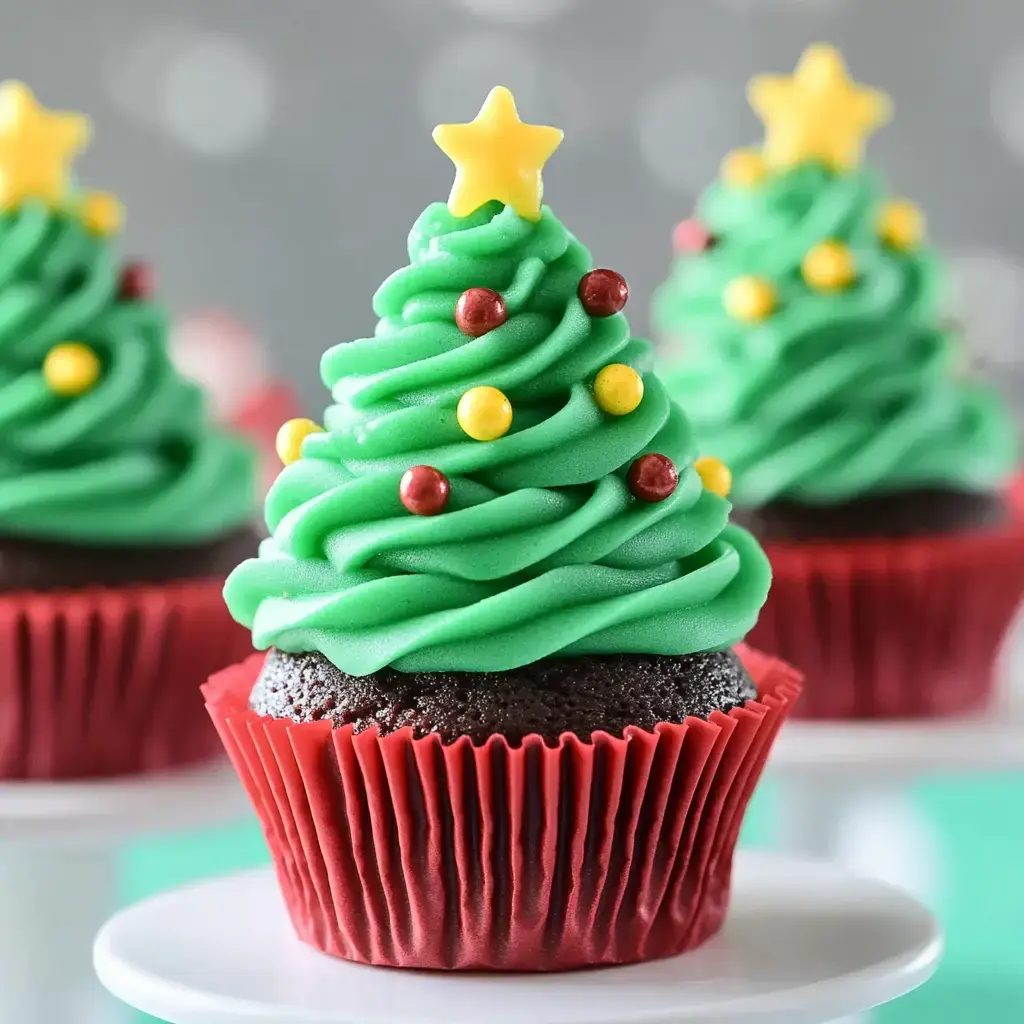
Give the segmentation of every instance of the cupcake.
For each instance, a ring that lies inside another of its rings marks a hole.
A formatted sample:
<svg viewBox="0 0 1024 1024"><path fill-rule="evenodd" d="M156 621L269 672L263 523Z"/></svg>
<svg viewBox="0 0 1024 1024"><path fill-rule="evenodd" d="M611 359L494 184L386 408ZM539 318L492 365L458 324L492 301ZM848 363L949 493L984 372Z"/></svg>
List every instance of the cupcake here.
<svg viewBox="0 0 1024 1024"><path fill-rule="evenodd" d="M176 375L167 356L167 314L150 299L149 275L144 265L120 262L112 244L122 219L120 203L111 194L81 190L72 182L70 162L86 142L89 124L81 115L44 110L24 85L9 82L0 87L0 415L3 439L0 457L0 687L0 779L93 777L164 769L215 754L219 745L195 690L210 673L251 651L248 637L223 610L218 596L229 569L254 550L254 458L245 443L209 426L199 390Z"/></svg>
<svg viewBox="0 0 1024 1024"><path fill-rule="evenodd" d="M756 540L728 522L729 502L705 484L695 464L688 421L649 369L651 346L633 338L623 314L627 283L611 269L592 269L590 255L541 201L541 167L561 141L561 131L521 123L509 91L497 88L471 124L440 126L434 138L458 169L450 199L427 207L408 235L409 262L383 282L372 303L379 322L373 336L333 347L321 359L322 377L333 398L323 422L290 421L278 436L283 469L265 502L270 538L229 577L224 593L230 610L267 652L213 677L205 688L208 707L261 821L298 937L326 953L360 962L414 968L542 971L672 956L699 944L719 929L727 908L733 851L744 811L777 729L798 691L795 673L771 658L731 647L751 629L769 586L769 565Z"/></svg>
<svg viewBox="0 0 1024 1024"><path fill-rule="evenodd" d="M1011 416L993 389L974 377L959 328L944 318L945 290L941 263L925 240L924 217L911 202L890 195L877 175L861 165L865 137L890 116L887 97L852 82L836 50L819 44L806 51L792 77L756 77L749 90L750 102L767 127L763 147L729 153L694 217L676 230L679 253L670 279L655 295L654 320L665 345L666 383L690 415L701 450L725 462L733 473L736 514L765 544L776 576L771 596L751 640L799 666L812 680L801 713L823 717L928 716L965 712L985 704L992 689L997 654L1024 592L1024 506L1011 487L1018 467L1017 433Z"/></svg>

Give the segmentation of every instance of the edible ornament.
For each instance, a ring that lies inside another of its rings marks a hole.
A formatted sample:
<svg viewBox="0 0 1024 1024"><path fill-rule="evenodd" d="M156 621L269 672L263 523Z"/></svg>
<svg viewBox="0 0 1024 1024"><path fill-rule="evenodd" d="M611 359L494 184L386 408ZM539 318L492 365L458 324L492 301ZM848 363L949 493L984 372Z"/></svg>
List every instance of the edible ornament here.
<svg viewBox="0 0 1024 1024"><path fill-rule="evenodd" d="M146 298L153 293L154 287L152 270L148 264L141 262L132 262L125 265L121 274L118 291L119 297L124 300L138 300Z"/></svg>
<svg viewBox="0 0 1024 1024"><path fill-rule="evenodd" d="M801 269L804 280L809 287L821 291L836 291L847 287L855 278L855 264L851 253L847 246L837 241L826 241L815 246L809 250L802 262Z"/></svg>
<svg viewBox="0 0 1024 1024"><path fill-rule="evenodd" d="M491 386L478 386L464 393L458 403L457 412L458 423L465 433L475 440L484 441L493 441L505 435L512 424L513 412L511 404L503 392Z"/></svg>
<svg viewBox="0 0 1024 1024"><path fill-rule="evenodd" d="M20 82L6 81L0 88L0 207L7 209L14 208L26 200L35 199L52 206L60 204L68 192L70 163L87 142L89 134L88 120L83 115L46 110L38 103L30 89Z"/></svg>
<svg viewBox="0 0 1024 1024"><path fill-rule="evenodd" d="M879 217L879 235L886 244L899 251L907 251L913 249L923 240L925 232L925 218L918 206L908 200L898 199L886 203L882 206Z"/></svg>
<svg viewBox="0 0 1024 1024"><path fill-rule="evenodd" d="M858 85L851 80L842 57L834 47L817 43L805 50L792 77L768 75L754 77L748 89L749 102L764 124L766 131L763 153L766 164L772 169L783 170L816 160L834 171L848 171L860 165L867 136L891 117L891 102L883 92Z"/></svg>
<svg viewBox="0 0 1024 1024"><path fill-rule="evenodd" d="M503 298L497 291L483 287L473 287L463 292L456 303L455 316L457 326L465 334L474 338L479 337L502 325L507 320L507 309Z"/></svg>
<svg viewBox="0 0 1024 1024"><path fill-rule="evenodd" d="M301 456L302 445L306 438L312 434L324 432L323 427L308 418L295 418L284 423L278 431L275 445L278 456L283 464L287 466L297 461Z"/></svg>
<svg viewBox="0 0 1024 1024"><path fill-rule="evenodd" d="M643 378L631 367L624 364L610 364L601 369L595 377L593 388L596 403L601 410L609 415L620 416L633 412L641 403L644 392Z"/></svg>
<svg viewBox="0 0 1024 1024"><path fill-rule="evenodd" d="M609 317L621 311L628 299L628 286L621 274L609 269L594 269L583 275L579 283L578 294L585 310L589 316L597 318Z"/></svg>
<svg viewBox="0 0 1024 1024"><path fill-rule="evenodd" d="M441 512L447 504L450 494L450 485L446 476L434 467L423 465L419 465L411 468L404 473L401 479L399 489L400 500L407 510L416 515L425 516L432 516Z"/></svg>
<svg viewBox="0 0 1024 1024"><path fill-rule="evenodd" d="M540 219L543 189L542 168L563 139L563 132L557 128L527 124L520 120L512 93L505 87L499 86L492 89L475 119L470 123L438 125L433 132L434 141L456 166L456 175L448 201L449 210L457 217L467 216L494 199L512 208L524 219L535 221Z"/></svg>
<svg viewBox="0 0 1024 1024"><path fill-rule="evenodd" d="M81 213L82 222L91 233L101 237L110 236L121 229L124 219L124 209L117 197L110 193L97 191L86 194L82 204Z"/></svg>
<svg viewBox="0 0 1024 1024"><path fill-rule="evenodd" d="M719 459L705 455L695 461L694 466L703 483L704 488L722 498L728 498L732 485L732 476L728 467Z"/></svg>
<svg viewBox="0 0 1024 1024"><path fill-rule="evenodd" d="M731 152L722 160L720 171L722 179L726 184L740 188L751 188L763 180L767 172L763 156L754 149L739 149Z"/></svg>
<svg viewBox="0 0 1024 1024"><path fill-rule="evenodd" d="M52 347L45 357L42 370L45 383L51 391L63 397L77 397L89 391L98 381L101 371L101 364L99 358L91 347L81 342L65 342Z"/></svg>
<svg viewBox="0 0 1024 1024"><path fill-rule="evenodd" d="M701 221L695 218L689 218L680 222L673 231L673 246L676 252L697 254L705 251L713 245L713 237Z"/></svg>
<svg viewBox="0 0 1024 1024"><path fill-rule="evenodd" d="M775 307L775 291L771 284L762 278L754 276L745 276L734 279L727 285L724 296L724 304L727 314L734 319L747 323L758 322L770 316Z"/></svg>
<svg viewBox="0 0 1024 1024"><path fill-rule="evenodd" d="M678 482L678 473L674 464L667 456L656 453L650 453L637 458L630 467L627 478L628 489L638 500L649 503L655 503L667 499L676 489Z"/></svg>

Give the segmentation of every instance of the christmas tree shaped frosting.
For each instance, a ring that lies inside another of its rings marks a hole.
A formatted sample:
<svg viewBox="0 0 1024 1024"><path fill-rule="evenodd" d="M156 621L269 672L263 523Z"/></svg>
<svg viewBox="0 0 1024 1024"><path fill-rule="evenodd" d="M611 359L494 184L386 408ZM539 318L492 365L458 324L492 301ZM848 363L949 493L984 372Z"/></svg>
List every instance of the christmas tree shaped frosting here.
<svg viewBox="0 0 1024 1024"><path fill-rule="evenodd" d="M749 631L768 591L769 571L764 555L749 534L728 524L727 473L713 460L697 465L689 423L650 370L651 346L632 337L624 315L627 285L614 270L593 270L589 254L541 201L541 168L561 140L560 131L521 123L509 91L498 87L471 124L440 126L434 138L457 166L450 201L428 205L408 235L409 262L383 282L372 302L379 320L374 335L327 350L320 369L333 398L322 427L307 420L289 421L278 436L285 467L265 502L271 538L230 576L224 594L235 619L251 627L256 647L319 652L343 671L361 676L391 665L401 671L506 670L550 656L622 652L685 654L726 648Z"/></svg>
<svg viewBox="0 0 1024 1024"><path fill-rule="evenodd" d="M8 81L0 91L0 534L99 545L178 545L208 541L244 524L253 512L255 464L247 446L208 423L199 389L177 376L168 358L166 314L148 298L148 275L143 265L121 263L111 244L123 220L120 204L112 194L77 190L71 179L70 162L86 143L90 126L82 115L44 110L24 85Z"/></svg>
<svg viewBox="0 0 1024 1024"><path fill-rule="evenodd" d="M811 46L791 77L764 76L753 80L748 98L767 129L762 149L734 151L723 160L721 176L701 200L698 216L677 228L678 260L655 300L655 323L672 347L666 379L692 419L700 442L733 469L736 503L755 507L782 498L813 505L837 504L860 496L929 488L996 491L1015 472L1018 446L1010 416L993 392L966 376L962 340L943 316L944 286L941 264L924 240L924 216L911 202L888 195L881 180L861 163L866 136L891 116L888 98L851 81L839 53L829 46Z"/></svg>

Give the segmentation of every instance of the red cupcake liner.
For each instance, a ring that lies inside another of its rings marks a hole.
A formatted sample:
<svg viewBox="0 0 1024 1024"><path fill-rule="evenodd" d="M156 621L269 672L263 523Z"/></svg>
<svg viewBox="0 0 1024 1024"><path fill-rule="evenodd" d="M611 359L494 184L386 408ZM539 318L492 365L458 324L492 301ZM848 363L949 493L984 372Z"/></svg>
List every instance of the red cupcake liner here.
<svg viewBox="0 0 1024 1024"><path fill-rule="evenodd" d="M296 723L256 714L247 701L264 659L261 654L214 676L204 688L208 708L262 824L289 914L300 939L328 954L364 963L415 968L544 972L673 956L701 944L720 928L728 905L733 854L742 818L778 728L800 691L799 676L780 662L743 649L744 660L758 686L759 699L725 713L645 730L629 727L621 739L598 731L588 743L566 733L554 747L533 734L515 748L496 735L477 747L465 737L446 745L436 736L414 739L409 728L381 738L375 728L355 734L351 726L333 729L329 722Z"/></svg>
<svg viewBox="0 0 1024 1024"><path fill-rule="evenodd" d="M252 652L250 633L232 621L221 597L222 579L48 593L16 593L0 595L0 779L76 779L159 771L207 759L218 753L220 743L205 711L198 687L211 673Z"/></svg>
<svg viewBox="0 0 1024 1024"><path fill-rule="evenodd" d="M988 704L996 685L998 656L1024 596L1024 491L1010 498L1011 522L988 532L904 540L764 545L775 574L768 601L748 642L797 666L809 681L796 716L821 719L941 717L974 711Z"/></svg>

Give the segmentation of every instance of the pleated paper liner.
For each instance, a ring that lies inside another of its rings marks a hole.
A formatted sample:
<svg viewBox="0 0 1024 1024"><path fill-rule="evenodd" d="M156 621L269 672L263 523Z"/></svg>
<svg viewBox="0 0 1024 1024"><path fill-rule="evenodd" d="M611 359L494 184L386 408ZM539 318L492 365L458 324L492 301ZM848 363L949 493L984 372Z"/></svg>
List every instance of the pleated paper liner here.
<svg viewBox="0 0 1024 1024"><path fill-rule="evenodd" d="M748 642L799 667L809 681L796 714L800 717L825 719L938 717L966 713L985 707L994 693L999 655L1024 596L1024 491L1016 490L1010 500L1010 522L990 531L905 540L764 544L774 572L772 591Z"/></svg>
<svg viewBox="0 0 1024 1024"><path fill-rule="evenodd" d="M466 737L446 746L436 735L414 740L409 728L389 735L260 716L248 708L248 696L264 662L261 654L212 678L204 689L208 708L261 822L292 921L300 939L331 955L365 963L415 968L517 971L548 971L640 961L677 954L701 944L721 927L728 905L733 854L742 818L778 728L799 692L799 675L781 663L753 652L741 652L758 687L760 700L704 720L658 725L652 733L629 727L623 739L596 732L589 743L566 733L554 747L533 735L516 748L497 735L475 748Z"/></svg>
<svg viewBox="0 0 1024 1024"><path fill-rule="evenodd" d="M251 636L231 619L221 597L222 578L169 584L46 593L0 594L0 778L7 780L94 778L165 770L211 758L221 747L204 708L199 686L211 673L251 653Z"/></svg>

